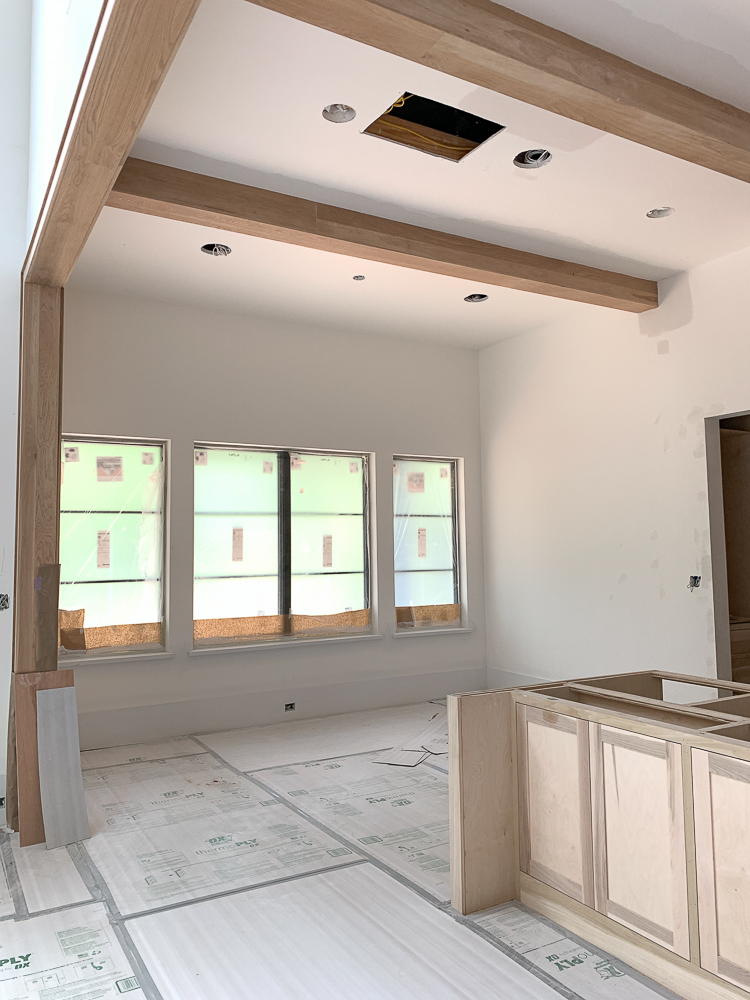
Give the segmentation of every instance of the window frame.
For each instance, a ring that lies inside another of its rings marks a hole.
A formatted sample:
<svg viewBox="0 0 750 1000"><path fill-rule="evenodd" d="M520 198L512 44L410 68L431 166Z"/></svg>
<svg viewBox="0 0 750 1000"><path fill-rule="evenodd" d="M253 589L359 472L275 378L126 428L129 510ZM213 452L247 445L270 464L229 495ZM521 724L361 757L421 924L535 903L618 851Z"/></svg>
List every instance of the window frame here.
<svg viewBox="0 0 750 1000"><path fill-rule="evenodd" d="M291 553L291 530L288 534L281 528L285 521L291 526L291 455L338 456L356 458L362 462L363 567L364 591L370 613L370 621L368 630L350 633L292 634L287 633L263 635L256 638L247 637L244 642L226 642L191 644L190 655L202 655L214 652L240 651L289 644L300 644L378 638L378 621L376 571L377 565L375 531L375 453L348 449L302 448L283 445L244 444L221 442L195 441L193 445L193 455L200 450L214 450L276 453L278 464L278 497L277 518L278 544L279 614L290 614L292 566ZM195 622L195 556L193 552L193 586L191 590L191 622ZM193 540L195 519L195 496L193 492ZM193 461L193 485L195 482L195 466ZM282 476L286 488L282 491ZM281 455L287 456L282 463Z"/></svg>
<svg viewBox="0 0 750 1000"><path fill-rule="evenodd" d="M161 606L162 638L161 649L140 649L136 646L110 647L96 647L89 650L74 650L58 649L58 662L62 663L127 659L147 659L173 656L170 645L170 581L171 485L171 440L166 438L124 435L69 433L61 433L59 461L64 464L64 442L97 443L131 446L162 447L163 467L161 571ZM58 494L58 536L61 511L61 496Z"/></svg>
<svg viewBox="0 0 750 1000"><path fill-rule="evenodd" d="M459 617L455 622L399 629L396 622L395 580L397 572L395 564L395 529L396 515L393 492L391 487L391 525L393 544L393 556L392 569L394 588L393 636L397 638L416 635L430 635L467 632L471 631L468 621L466 544L464 466L464 458L456 456L439 456L419 454L408 454L401 452L392 456L393 461L410 461L442 463L451 463L452 537L454 585L454 603L458 604L460 610Z"/></svg>

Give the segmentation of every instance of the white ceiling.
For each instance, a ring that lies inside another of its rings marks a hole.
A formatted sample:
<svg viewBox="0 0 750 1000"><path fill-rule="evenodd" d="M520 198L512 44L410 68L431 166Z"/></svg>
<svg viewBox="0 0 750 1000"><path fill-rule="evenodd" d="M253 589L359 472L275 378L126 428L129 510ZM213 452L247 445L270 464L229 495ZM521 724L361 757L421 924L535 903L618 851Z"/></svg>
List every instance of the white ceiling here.
<svg viewBox="0 0 750 1000"><path fill-rule="evenodd" d="M657 280L750 245L750 185L646 148L240 0L203 0L135 145L132 155L372 214ZM232 235L209 234L235 247L233 256L209 271L195 247L210 238L195 228L107 209L100 220L74 274L73 283L226 308L277 313L341 325L481 346L587 307L492 287L490 300L468 319L465 282ZM715 73L717 83L743 92L749 106L746 0L649 0L579 0L561 6L552 0L513 0L516 9L661 71L698 86L697 73ZM457 164L360 133L405 89L503 123L507 128ZM540 171L522 171L511 164L516 152L541 145L554 152L551 163ZM358 111L354 122L337 126L321 118L323 105L345 101ZM647 220L647 209L673 205L676 214L664 220ZM357 269L368 275L368 282L350 283Z"/></svg>
<svg viewBox="0 0 750 1000"><path fill-rule="evenodd" d="M599 307L463 280L237 234L225 234L195 225L105 208L73 273L68 287L104 291L256 316L266 316L324 328L445 343L475 350L563 317L583 316ZM200 251L201 244L224 241L233 249L227 258L215 258ZM474 292L484 292L490 296L485 303L467 304L463 297ZM365 274L365 281L353 281L354 274Z"/></svg>
<svg viewBox="0 0 750 1000"><path fill-rule="evenodd" d="M579 38L660 74L750 112L750 4L746 0L587 0L510 0L505 6Z"/></svg>

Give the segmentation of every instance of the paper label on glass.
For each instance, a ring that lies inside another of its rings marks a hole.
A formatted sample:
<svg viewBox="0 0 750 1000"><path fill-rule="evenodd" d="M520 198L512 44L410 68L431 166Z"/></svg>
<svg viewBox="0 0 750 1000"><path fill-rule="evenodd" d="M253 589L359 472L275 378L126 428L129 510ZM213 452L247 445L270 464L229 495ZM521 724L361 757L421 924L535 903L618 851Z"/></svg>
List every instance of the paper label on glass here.
<svg viewBox="0 0 750 1000"><path fill-rule="evenodd" d="M426 528L418 528L417 535L418 557L421 558L426 558L427 554L426 532Z"/></svg>
<svg viewBox="0 0 750 1000"><path fill-rule="evenodd" d="M393 464L393 472L394 476L399 474L399 469L398 462L394 461Z"/></svg>
<svg viewBox="0 0 750 1000"><path fill-rule="evenodd" d="M408 493L425 493L424 473L422 472L410 472L408 475Z"/></svg>
<svg viewBox="0 0 750 1000"><path fill-rule="evenodd" d="M447 479L449 476L449 469L445 467L441 467L440 470L440 478L443 479Z"/></svg>
<svg viewBox="0 0 750 1000"><path fill-rule="evenodd" d="M207 466L207 461L208 455L207 451L203 450L195 450L194 456L195 466Z"/></svg>
<svg viewBox="0 0 750 1000"><path fill-rule="evenodd" d="M350 474L359 474L359 461L349 461L349 468Z"/></svg>
<svg viewBox="0 0 750 1000"><path fill-rule="evenodd" d="M299 471L305 463L304 459L297 455L290 455L290 469L293 471Z"/></svg>
<svg viewBox="0 0 750 1000"><path fill-rule="evenodd" d="M79 448L76 446L72 446L64 448L64 456L65 462L79 462Z"/></svg>
<svg viewBox="0 0 750 1000"><path fill-rule="evenodd" d="M332 535L328 534L323 536L323 568L332 568Z"/></svg>
<svg viewBox="0 0 750 1000"><path fill-rule="evenodd" d="M97 531L97 569L110 568L110 532L107 530Z"/></svg>
<svg viewBox="0 0 750 1000"><path fill-rule="evenodd" d="M274 463L271 461L263 461L263 468L262 470L264 474L273 474L274 467Z"/></svg>
<svg viewBox="0 0 750 1000"><path fill-rule="evenodd" d="M154 465L155 458L154 453L150 452L142 452L142 465Z"/></svg>
<svg viewBox="0 0 750 1000"><path fill-rule="evenodd" d="M244 528L233 528L232 537L232 562L243 561L244 535Z"/></svg>
<svg viewBox="0 0 750 1000"><path fill-rule="evenodd" d="M123 460L121 456L105 456L96 458L97 482L123 482Z"/></svg>

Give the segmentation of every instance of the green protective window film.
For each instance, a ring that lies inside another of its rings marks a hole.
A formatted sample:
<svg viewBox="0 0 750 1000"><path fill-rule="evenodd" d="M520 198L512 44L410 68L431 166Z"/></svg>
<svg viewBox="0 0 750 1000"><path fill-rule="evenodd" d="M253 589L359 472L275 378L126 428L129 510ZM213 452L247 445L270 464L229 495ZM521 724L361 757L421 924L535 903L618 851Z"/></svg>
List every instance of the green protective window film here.
<svg viewBox="0 0 750 1000"><path fill-rule="evenodd" d="M278 614L278 498L279 466L277 453L246 450L196 448L194 486L194 620L269 616Z"/></svg>
<svg viewBox="0 0 750 1000"><path fill-rule="evenodd" d="M124 442L113 439L65 439L62 443L62 471L60 525L60 556L61 568L60 607L62 611L84 611L83 624L84 629L159 623L163 621L164 445L151 442Z"/></svg>
<svg viewBox="0 0 750 1000"><path fill-rule="evenodd" d="M316 621L303 623L305 627L340 631L344 624L324 618L369 609L367 457L195 446L195 566L194 599L195 640L200 644L252 638L266 639L304 629L299 616L312 616ZM256 626L246 620L253 618L267 620ZM278 615L277 623L266 621Z"/></svg>
<svg viewBox="0 0 750 1000"><path fill-rule="evenodd" d="M395 602L397 608L419 608L427 606L459 606L460 600L456 511L456 488L457 462L445 460L394 458L393 470ZM444 625L446 618L435 620Z"/></svg>

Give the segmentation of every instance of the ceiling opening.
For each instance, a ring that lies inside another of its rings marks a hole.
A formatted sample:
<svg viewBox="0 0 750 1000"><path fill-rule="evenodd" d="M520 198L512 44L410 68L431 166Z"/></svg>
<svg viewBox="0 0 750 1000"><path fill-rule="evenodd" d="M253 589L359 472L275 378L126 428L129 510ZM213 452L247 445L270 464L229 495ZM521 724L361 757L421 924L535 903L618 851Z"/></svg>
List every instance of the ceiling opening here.
<svg viewBox="0 0 750 1000"><path fill-rule="evenodd" d="M405 91L390 107L364 130L365 134L369 134L440 157L454 161L458 161L494 135L506 127L464 111Z"/></svg>

